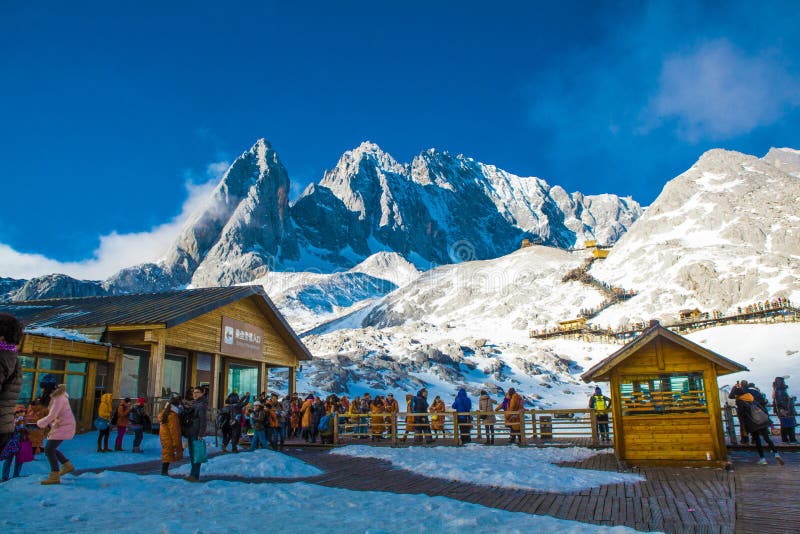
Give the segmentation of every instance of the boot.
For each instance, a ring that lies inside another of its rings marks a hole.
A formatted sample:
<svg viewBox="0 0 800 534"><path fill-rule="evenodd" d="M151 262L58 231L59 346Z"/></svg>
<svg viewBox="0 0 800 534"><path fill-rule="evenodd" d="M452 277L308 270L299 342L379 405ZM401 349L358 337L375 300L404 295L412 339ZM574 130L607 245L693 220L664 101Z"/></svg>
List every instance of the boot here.
<svg viewBox="0 0 800 534"><path fill-rule="evenodd" d="M775 451L774 456L777 462L781 465L785 465L785 463L783 459L779 453Z"/></svg>
<svg viewBox="0 0 800 534"><path fill-rule="evenodd" d="M71 462L72 461L67 461L67 462L63 464L59 473L59 476L63 476L72 472L76 470Z"/></svg>
<svg viewBox="0 0 800 534"><path fill-rule="evenodd" d="M106 451L100 447L98 447L97 451L98 453L102 453Z"/></svg>
<svg viewBox="0 0 800 534"><path fill-rule="evenodd" d="M494 445L495 441L495 439L493 435L490 440L490 444L493 445Z"/></svg>
<svg viewBox="0 0 800 534"><path fill-rule="evenodd" d="M60 484L60 476L58 471L51 471L48 478L40 482L40 484L45 485L51 485Z"/></svg>
<svg viewBox="0 0 800 534"><path fill-rule="evenodd" d="M143 452L141 448L139 447L133 447L132 453L141 453Z"/></svg>
<svg viewBox="0 0 800 534"><path fill-rule="evenodd" d="M168 471L170 463L166 462L162 462L161 475L169 476L168 475Z"/></svg>

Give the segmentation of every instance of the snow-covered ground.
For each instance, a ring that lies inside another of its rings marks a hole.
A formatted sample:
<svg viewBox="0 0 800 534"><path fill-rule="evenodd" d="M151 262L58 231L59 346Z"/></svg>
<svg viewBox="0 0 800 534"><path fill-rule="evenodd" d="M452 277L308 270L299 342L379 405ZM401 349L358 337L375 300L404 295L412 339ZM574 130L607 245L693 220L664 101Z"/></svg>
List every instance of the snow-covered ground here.
<svg viewBox="0 0 800 534"><path fill-rule="evenodd" d="M644 477L633 474L562 467L554 464L561 462L579 461L603 452L584 448L553 448L485 447L478 444L468 444L454 452L452 447L428 447L390 448L356 445L335 449L330 454L385 460L398 467L424 476L504 488L556 492L575 492L606 484L633 483L644 481Z"/></svg>
<svg viewBox="0 0 800 534"><path fill-rule="evenodd" d="M0 493L6 513L0 514L0 531L5 533L42 532L81 532L182 533L251 532L267 528L271 532L291 532L380 533L489 531L498 532L622 533L634 531L625 527L608 528L549 517L501 510L441 497L373 492L358 492L303 483L263 485L222 481L194 484L178 479L156 475L148 476L106 471L98 474L84 474L78 477L66 476L60 486L41 487L38 477L22 477L0 485Z"/></svg>
<svg viewBox="0 0 800 534"><path fill-rule="evenodd" d="M63 442L59 449L72 462L76 469L89 469L109 467L139 463L161 459L161 447L158 435L145 434L142 444L143 453L132 453L133 433L126 433L123 442L124 452L112 452L100 453L96 452L97 444L97 431L76 435L74 439ZM44 454L38 454L33 462L24 464L22 474L47 474L50 469ZM208 452L215 452L219 450L214 444L214 436L205 437ZM112 430L109 441L109 445L113 450L116 431ZM186 450L184 454L188 457Z"/></svg>
<svg viewBox="0 0 800 534"><path fill-rule="evenodd" d="M263 449L252 452L246 451L235 454L231 453L212 458L202 466L201 475L219 475L272 478L300 478L316 476L322 474L321 470L293 457L275 451ZM191 467L188 463L174 470L174 474L189 475Z"/></svg>

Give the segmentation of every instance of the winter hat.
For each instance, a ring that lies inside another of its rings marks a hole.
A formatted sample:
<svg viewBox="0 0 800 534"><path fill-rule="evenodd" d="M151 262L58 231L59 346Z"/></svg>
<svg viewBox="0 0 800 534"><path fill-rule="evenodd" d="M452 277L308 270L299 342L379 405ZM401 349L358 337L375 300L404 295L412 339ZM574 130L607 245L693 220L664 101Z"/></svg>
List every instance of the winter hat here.
<svg viewBox="0 0 800 534"><path fill-rule="evenodd" d="M262 406L262 403L259 401L255 401L253 405L256 406Z"/></svg>
<svg viewBox="0 0 800 534"><path fill-rule="evenodd" d="M51 391L55 389L58 385L58 381L56 377L52 374L47 374L42 377L39 383L40 388L46 391Z"/></svg>
<svg viewBox="0 0 800 534"><path fill-rule="evenodd" d="M146 399L143 397L138 397L137 400L137 404L143 405L146 404Z"/></svg>

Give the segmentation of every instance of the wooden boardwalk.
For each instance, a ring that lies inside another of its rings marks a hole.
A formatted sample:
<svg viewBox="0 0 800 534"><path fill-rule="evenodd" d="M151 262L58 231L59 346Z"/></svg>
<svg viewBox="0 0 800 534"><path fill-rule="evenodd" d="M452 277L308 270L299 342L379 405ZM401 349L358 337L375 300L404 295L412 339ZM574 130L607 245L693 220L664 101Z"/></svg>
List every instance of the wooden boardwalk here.
<svg viewBox="0 0 800 534"><path fill-rule="evenodd" d="M785 466L778 466L769 454L770 466L757 466L755 451L733 451L733 470L690 468L632 468L627 471L643 474L645 482L607 485L578 492L559 493L490 487L418 475L395 467L382 460L331 455L327 449L287 447L286 453L322 469L323 475L301 479L203 476L204 480L231 480L250 483L283 483L300 481L331 487L360 491L373 491L440 496L510 511L544 515L604 526L624 525L643 531L722 533L771 533L800 532L800 452L784 452ZM621 470L612 454L600 454L583 461L560 464L569 467L616 471ZM157 474L161 466L158 461L112 469L144 474Z"/></svg>

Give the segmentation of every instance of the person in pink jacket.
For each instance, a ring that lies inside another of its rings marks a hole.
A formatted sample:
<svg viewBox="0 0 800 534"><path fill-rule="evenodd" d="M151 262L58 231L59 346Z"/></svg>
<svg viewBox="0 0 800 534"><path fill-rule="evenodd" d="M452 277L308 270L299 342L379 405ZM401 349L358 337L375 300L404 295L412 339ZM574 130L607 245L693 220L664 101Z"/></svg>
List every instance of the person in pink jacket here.
<svg viewBox="0 0 800 534"><path fill-rule="evenodd" d="M42 397L42 404L47 405L49 412L47 416L38 420L36 424L40 428L50 427L50 430L44 452L50 463L51 470L49 477L40 483L44 485L60 484L60 477L75 470L73 465L58 448L63 441L72 439L75 434L76 426L75 419L70 406L65 384L59 385L55 375L47 374L41 380L39 385L43 392ZM61 468L59 471L59 463L61 463Z"/></svg>

